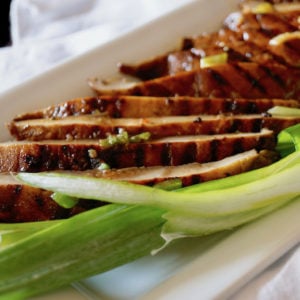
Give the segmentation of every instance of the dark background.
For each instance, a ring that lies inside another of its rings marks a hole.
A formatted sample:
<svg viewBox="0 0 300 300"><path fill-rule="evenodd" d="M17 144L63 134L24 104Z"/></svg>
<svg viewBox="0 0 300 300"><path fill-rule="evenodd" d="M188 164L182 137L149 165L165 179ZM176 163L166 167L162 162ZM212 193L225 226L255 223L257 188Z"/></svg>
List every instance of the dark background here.
<svg viewBox="0 0 300 300"><path fill-rule="evenodd" d="M0 47L2 47L6 46L10 44L10 32L9 13L9 9L11 0L1 0L0 3L0 16L1 20L0 25Z"/></svg>

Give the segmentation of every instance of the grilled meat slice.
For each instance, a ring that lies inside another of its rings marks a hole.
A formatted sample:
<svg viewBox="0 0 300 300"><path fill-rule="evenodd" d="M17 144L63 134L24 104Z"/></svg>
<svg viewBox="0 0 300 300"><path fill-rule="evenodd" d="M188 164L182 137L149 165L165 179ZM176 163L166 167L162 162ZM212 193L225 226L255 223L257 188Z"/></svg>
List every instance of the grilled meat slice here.
<svg viewBox="0 0 300 300"><path fill-rule="evenodd" d="M13 122L10 125L11 134L19 140L36 140L59 139L63 140L84 139L91 139L106 138L108 134L116 134L121 129L127 131L129 135L135 135L144 132L150 132L153 138L181 135L216 134L220 134L234 132L258 132L263 128L267 128L273 130L277 133L286 127L294 125L300 122L300 117L277 117L257 115L218 115L199 115L158 117L146 118L122 118L118 119L80 116L81 117L69 117L59 120L47 120L43 119Z"/></svg>
<svg viewBox="0 0 300 300"><path fill-rule="evenodd" d="M247 52L248 54L249 60L261 63L271 62L272 60L293 67L299 67L300 56L297 44L299 42L288 43L284 43L281 45L273 45L269 42L278 35L289 32L298 32L300 28L299 23L295 24L290 24L289 20L287 20L285 14L281 13L271 13L267 14L257 14L255 20L257 22L257 26L248 26L248 24L244 24L239 18L243 18L249 15L253 17L253 14L241 14L237 18L235 14L232 21L231 15L226 22L230 30L225 30L222 35L226 39L227 34L231 38L223 41L228 47L232 47L238 51L234 46L234 45L239 43L233 40L240 40L239 44L245 48L244 51L248 48ZM299 16L300 10L293 12L293 16Z"/></svg>
<svg viewBox="0 0 300 300"><path fill-rule="evenodd" d="M173 179L181 179L183 187L189 185L239 174L250 170L270 164L279 157L273 152L264 150L259 154L254 149L231 156L227 157L221 160L201 164L196 162L173 167L175 166L162 166L133 168L115 169L102 171L98 170L79 172L80 175L93 176L91 177L104 178L125 181L152 186L163 181Z"/></svg>
<svg viewBox="0 0 300 300"><path fill-rule="evenodd" d="M174 97L112 96L100 96L96 97L88 97L75 99L32 112L21 114L15 117L12 121L21 121L33 119L61 119L70 116L89 115L100 115L115 118L142 118L160 116L190 115L195 114L210 114L212 115L222 113L247 114L262 113L275 106L300 107L299 101L295 100L269 99L246 99L214 98L188 97L180 96Z"/></svg>
<svg viewBox="0 0 300 300"><path fill-rule="evenodd" d="M0 176L0 222L12 223L15 222L23 222L40 221L58 219L66 218L91 208L101 205L103 203L96 201L79 201L75 207L71 209L64 209L51 199L51 192L25 185L15 180L11 175L2 173Z"/></svg>
<svg viewBox="0 0 300 300"><path fill-rule="evenodd" d="M200 68L200 58L213 55L220 54L224 52L225 47L217 45L211 45L206 48L202 46L195 47L189 50L179 51L173 52L165 56L165 60L159 57L150 61L145 61L140 64L136 65L121 64L119 69L121 73L133 76L143 80L145 80L157 78L193 70ZM243 61L249 61L249 59L238 52L227 46L226 51L228 57L227 62ZM159 73L157 72L155 73L151 70L158 69L162 61L164 65L163 72Z"/></svg>
<svg viewBox="0 0 300 300"><path fill-rule="evenodd" d="M300 39L298 36L297 38L293 38L293 34L289 36L291 37L284 42L276 44L277 43L272 43L273 40L271 40L268 48L272 50L275 54L281 57L284 57L285 61L286 61L291 65L295 67L300 67Z"/></svg>
<svg viewBox="0 0 300 300"><path fill-rule="evenodd" d="M124 74L130 75L144 80L148 80L169 75L173 75L182 71L189 71L200 67L200 58L205 56L217 54L224 51L223 48L218 45L219 35L218 31L213 33L199 35L196 39L198 47L196 51L194 43L195 38L184 38L182 44L182 49L173 51L166 54L155 57L154 58L136 65L131 65L123 63L119 63L119 71ZM243 57L234 51L228 51L229 61L241 61L245 60Z"/></svg>
<svg viewBox="0 0 300 300"><path fill-rule="evenodd" d="M224 27L229 29L233 31L239 32L245 36L250 40L254 41L258 45L263 46L267 45L269 40L275 36L287 32L291 32L299 30L300 27L297 19L299 15L299 9L291 11L283 12L275 11L268 13L259 13L257 14L249 12L248 13L238 12L231 13L224 21Z"/></svg>
<svg viewBox="0 0 300 300"><path fill-rule="evenodd" d="M214 41L211 45L202 44L202 36L194 38L190 38L189 44L191 48L187 50L175 51L164 56L160 56L154 59L136 65L120 64L120 72L145 80L151 79L193 70L200 68L200 58L223 53L226 52L228 57L227 62L234 62L238 61L243 62L254 62L260 64L273 64L275 63L285 65L289 67L299 67L299 62L300 58L298 40L293 41L279 45L273 45L269 43L270 39L266 40L263 45L260 40L249 39L247 35L239 32L235 32L228 29L221 29L216 36L214 32ZM161 73L151 71L160 68L160 64L164 65Z"/></svg>
<svg viewBox="0 0 300 300"><path fill-rule="evenodd" d="M151 69L154 68L158 68L162 58L155 60L143 62L140 64L131 66L124 64L120 69L121 72L138 78L144 80L152 79L180 73L198 69L200 68L200 58L223 53L227 53L227 62L253 62L266 65L276 63L281 65L285 65L289 67L299 67L300 58L298 40L291 41L280 45L273 45L269 44L262 46L256 45L251 39L244 40L235 33L228 30L220 30L219 39L215 41L218 45L211 45L210 47L206 48L201 45L197 39L191 41L195 45L189 50L179 51L168 54L165 58L166 62L165 63L164 72L154 74Z"/></svg>
<svg viewBox="0 0 300 300"><path fill-rule="evenodd" d="M299 100L300 96L300 69L290 69L283 66L275 65L261 65L254 63L239 62L241 63L228 63L207 68L180 73L176 75L163 77L138 83L134 83L123 88L115 88L110 85L104 85L100 80L94 79L89 81L90 86L99 94L122 95L153 96L173 96L177 95L181 96L206 97L221 97L244 98L277 98L286 99L291 98Z"/></svg>
<svg viewBox="0 0 300 300"><path fill-rule="evenodd" d="M138 166L173 165L178 165L196 161L201 163L221 159L231 155L252 149L262 150L263 149L274 149L276 142L276 138L273 132L269 130L263 130L258 133L242 133L207 136L203 135L195 136L176 136L159 139L146 142L119 144L109 147L100 146L99 141L74 141L68 142L64 141L22 142L10 142L0 144L0 172L17 172L22 171L35 172L61 169L66 170L83 170L96 168L103 162L114 168L120 168Z"/></svg>
<svg viewBox="0 0 300 300"><path fill-rule="evenodd" d="M138 65L133 65L121 63L118 64L119 71L125 74L133 76L139 78L143 80L147 80L159 77L169 75L168 54L164 54L144 62Z"/></svg>
<svg viewBox="0 0 300 300"><path fill-rule="evenodd" d="M245 12L236 12L229 15L224 22L224 27L219 31L208 34L202 34L198 36L187 37L183 39L182 45L181 49L173 51L136 65L120 64L119 69L122 73L137 77L143 80L147 80L174 74L184 71L188 71L199 68L199 58L207 56L227 52L229 62L240 61L249 61L256 62L260 64L272 63L276 62L290 66L299 66L300 56L298 48L288 44L283 47L269 45L269 41L277 35L287 32L293 32L300 29L298 18L300 11L300 5L295 6L293 10L283 10L282 6L276 5L273 12L263 13L259 13ZM244 11L248 10L244 6Z"/></svg>

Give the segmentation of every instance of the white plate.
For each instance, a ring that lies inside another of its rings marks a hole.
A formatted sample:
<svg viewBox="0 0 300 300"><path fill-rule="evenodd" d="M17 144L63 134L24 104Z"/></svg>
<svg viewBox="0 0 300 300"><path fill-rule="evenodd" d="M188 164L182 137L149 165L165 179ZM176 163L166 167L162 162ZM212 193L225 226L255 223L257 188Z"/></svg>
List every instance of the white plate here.
<svg viewBox="0 0 300 300"><path fill-rule="evenodd" d="M74 300L91 299L212 299L229 297L236 290L300 241L300 228L299 224L300 202L297 201L275 213L225 236L214 236L204 239L185 239L155 256L150 256L103 274L82 281L70 287L36 299L70 299ZM64 64L0 96L0 103L3 108L0 112L1 123L8 122L15 114L46 106L68 99L92 94L86 83L87 78L93 76L108 77L116 75L118 62L136 62L173 49L182 36L218 29L225 16L237 9L237 0L218 0L202 1L198 0L148 24L131 33ZM7 140L10 136L3 126L0 131L0 140Z"/></svg>

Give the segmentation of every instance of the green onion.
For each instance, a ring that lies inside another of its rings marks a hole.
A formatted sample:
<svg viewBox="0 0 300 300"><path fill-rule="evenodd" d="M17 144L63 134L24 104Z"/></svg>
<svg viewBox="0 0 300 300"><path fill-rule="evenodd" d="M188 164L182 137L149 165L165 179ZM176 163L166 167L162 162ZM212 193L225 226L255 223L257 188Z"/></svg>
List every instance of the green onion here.
<svg viewBox="0 0 300 300"><path fill-rule="evenodd" d="M164 240L160 237L161 227L164 221L161 217L162 211L157 209L142 207L119 205L111 204L79 214L69 219L56 222L45 229L43 222L36 222L41 226L39 231L33 226L34 233L0 250L0 299L25 299L66 285L77 280L103 272L148 254L151 250L162 246Z"/></svg>
<svg viewBox="0 0 300 300"><path fill-rule="evenodd" d="M279 133L278 138L278 142L276 148L276 150L280 153L282 157L284 157L294 152L295 151L300 151L300 124L297 124L297 125L289 127Z"/></svg>
<svg viewBox="0 0 300 300"><path fill-rule="evenodd" d="M136 143L145 141L149 140L151 136L151 132L144 132L136 135L130 136L129 136L128 132L121 128L120 127L118 134L108 134L107 138L103 139L100 139L99 142L100 146L106 148L114 146L114 145L132 143Z"/></svg>
<svg viewBox="0 0 300 300"><path fill-rule="evenodd" d="M74 197L70 197L70 196L58 193L53 193L52 196L51 196L54 201L61 206L68 209L74 207L78 202L79 201L78 198Z"/></svg>
<svg viewBox="0 0 300 300"><path fill-rule="evenodd" d="M252 13L257 14L265 14L270 13L274 11L273 5L269 3L265 2L267 3L260 3L253 7L251 11Z"/></svg>
<svg viewBox="0 0 300 300"><path fill-rule="evenodd" d="M0 251L5 247L9 246L30 235L36 232L60 222L62 222L58 220L53 220L55 221L48 221L32 222L18 223L4 224L0 224Z"/></svg>
<svg viewBox="0 0 300 300"><path fill-rule="evenodd" d="M267 111L267 112L273 116L300 116L300 109L298 108L289 107L281 106L275 106L271 108Z"/></svg>
<svg viewBox="0 0 300 300"><path fill-rule="evenodd" d="M104 171L102 170L107 170L111 169L109 165L107 163L103 162L101 162L97 169Z"/></svg>
<svg viewBox="0 0 300 300"><path fill-rule="evenodd" d="M145 132L138 134L130 137L129 140L130 142L135 143L139 142L148 141L150 139L151 135L151 133L149 132Z"/></svg>
<svg viewBox="0 0 300 300"><path fill-rule="evenodd" d="M163 227L162 236L167 241L171 241L178 238L196 236L207 235L225 230L229 230L237 227L247 223L258 218L267 214L283 206L291 201L296 199L286 197L281 200L262 208L254 209L248 212L245 212L228 215L225 216L209 217L198 216L197 214L186 214L178 212L168 212L162 216L168 220Z"/></svg>
<svg viewBox="0 0 300 300"><path fill-rule="evenodd" d="M290 40L296 39L300 39L300 32L299 30L297 31L289 32L285 32L278 35L269 40L269 45L273 46L277 46L285 43Z"/></svg>
<svg viewBox="0 0 300 300"><path fill-rule="evenodd" d="M180 188L182 188L182 183L181 179L177 178L173 178L175 179L169 179L158 183L153 186L155 188L161 189L163 190L167 190L171 191L172 190L176 190Z"/></svg>
<svg viewBox="0 0 300 300"><path fill-rule="evenodd" d="M206 68L222 64L226 63L228 60L228 56L227 52L223 52L223 53L218 54L204 57L200 59L200 68Z"/></svg>

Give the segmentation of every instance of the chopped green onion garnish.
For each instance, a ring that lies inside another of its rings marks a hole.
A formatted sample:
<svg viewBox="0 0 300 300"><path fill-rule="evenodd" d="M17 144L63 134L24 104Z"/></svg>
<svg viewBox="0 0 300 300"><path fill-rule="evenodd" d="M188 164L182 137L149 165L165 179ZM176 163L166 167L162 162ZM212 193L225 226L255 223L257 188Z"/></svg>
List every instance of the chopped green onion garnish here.
<svg viewBox="0 0 300 300"><path fill-rule="evenodd" d="M271 108L266 112L274 116L300 116L300 109L298 108L289 107L281 106L275 106Z"/></svg>
<svg viewBox="0 0 300 300"><path fill-rule="evenodd" d="M103 162L99 164L101 165L98 166L98 169L103 171L104 170L109 170L110 168L110 167L107 163Z"/></svg>
<svg viewBox="0 0 300 300"><path fill-rule="evenodd" d="M69 196L64 194L58 193L53 193L52 196L51 196L54 201L61 206L68 209L74 207L78 202L79 201L78 198Z"/></svg>
<svg viewBox="0 0 300 300"><path fill-rule="evenodd" d="M295 31L291 32L287 32L280 34L276 36L271 39L270 38L269 44L273 46L277 46L286 42L290 40L296 39L300 39L300 31Z"/></svg>
<svg viewBox="0 0 300 300"><path fill-rule="evenodd" d="M100 146L104 147L105 148L120 144L134 143L141 142L149 140L151 136L151 132L144 132L136 135L130 136L129 136L128 132L122 129L120 129L118 134L109 134L106 139L100 139L99 142Z"/></svg>
<svg viewBox="0 0 300 300"><path fill-rule="evenodd" d="M171 179L163 181L158 183L153 186L155 188L157 188L165 190L174 190L178 189L182 187L182 183L181 179L177 178L173 179Z"/></svg>
<svg viewBox="0 0 300 300"><path fill-rule="evenodd" d="M260 3L254 6L251 11L253 12L251 13L258 14L263 14L270 13L274 11L273 5L271 3L265 2L264 3Z"/></svg>
<svg viewBox="0 0 300 300"><path fill-rule="evenodd" d="M228 55L227 52L223 52L223 53L215 55L204 57L200 59L200 68L206 68L226 63L228 59Z"/></svg>
<svg viewBox="0 0 300 300"><path fill-rule="evenodd" d="M146 141L150 140L151 134L150 132L144 132L139 134L138 134L130 137L130 142L135 143Z"/></svg>

